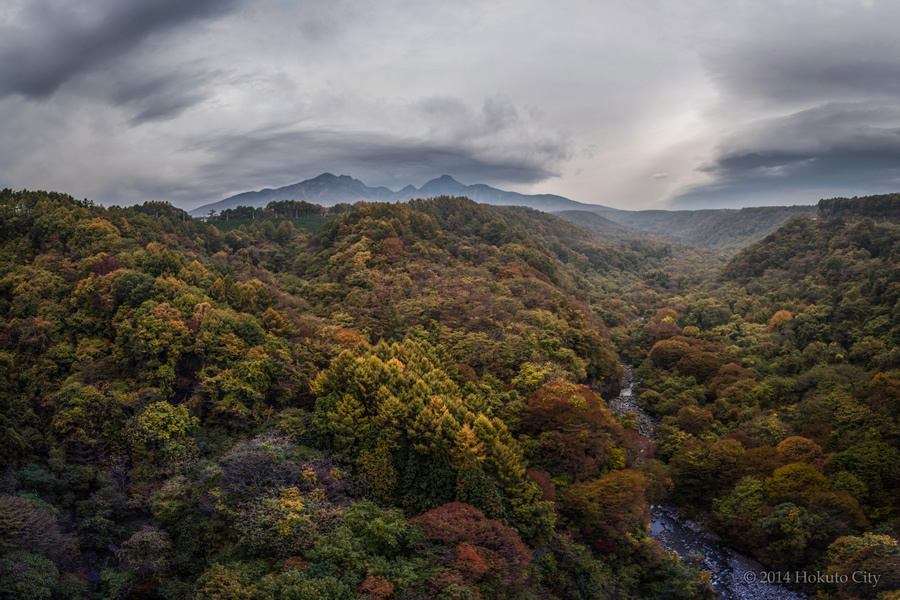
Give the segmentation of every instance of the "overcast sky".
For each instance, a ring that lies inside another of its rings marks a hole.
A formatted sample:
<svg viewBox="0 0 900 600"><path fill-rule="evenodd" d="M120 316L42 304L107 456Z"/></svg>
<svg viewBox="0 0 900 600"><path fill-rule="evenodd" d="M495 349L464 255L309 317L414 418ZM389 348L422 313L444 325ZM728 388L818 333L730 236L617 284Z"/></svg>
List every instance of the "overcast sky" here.
<svg viewBox="0 0 900 600"><path fill-rule="evenodd" d="M557 193L579 201L628 208L684 208L812 203L823 197L900 191L900 3L893 1L595 1L252 0L2 0L0 14L0 187L58 190L112 205L164 199L187 209L241 192L296 183L326 171L397 189L447 173L464 183L484 183L525 193Z"/></svg>

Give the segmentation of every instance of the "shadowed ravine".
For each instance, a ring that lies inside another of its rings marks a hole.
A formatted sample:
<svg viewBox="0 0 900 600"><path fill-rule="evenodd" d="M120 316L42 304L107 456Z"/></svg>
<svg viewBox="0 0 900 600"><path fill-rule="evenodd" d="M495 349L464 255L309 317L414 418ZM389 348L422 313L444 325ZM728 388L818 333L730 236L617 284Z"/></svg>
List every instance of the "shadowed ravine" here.
<svg viewBox="0 0 900 600"><path fill-rule="evenodd" d="M765 582L765 567L753 559L730 548L717 536L702 526L682 516L672 505L656 505L651 507L651 535L661 543L667 550L678 553L681 557L698 559L711 574L714 588L720 597L726 600L797 600L807 598L804 594L793 591L784 586ZM638 432L651 440L656 441L655 431L658 420L653 414L643 409L634 390L636 384L631 366L623 363L625 378L619 395L608 401L609 409L618 414L633 412L637 415Z"/></svg>

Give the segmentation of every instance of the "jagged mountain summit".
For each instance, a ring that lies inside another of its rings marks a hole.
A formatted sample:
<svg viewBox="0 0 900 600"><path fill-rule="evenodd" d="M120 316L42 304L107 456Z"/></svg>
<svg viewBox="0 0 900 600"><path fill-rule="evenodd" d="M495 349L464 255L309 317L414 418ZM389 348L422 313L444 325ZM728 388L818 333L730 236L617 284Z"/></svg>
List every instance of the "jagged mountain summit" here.
<svg viewBox="0 0 900 600"><path fill-rule="evenodd" d="M561 196L549 194L530 195L501 190L484 184L464 185L448 175L443 175L426 183L419 188L409 185L396 192L384 187L370 187L358 180L346 175L336 176L330 173L325 173L317 177L284 187L243 193L194 209L190 214L203 215L212 210L219 211L240 206L265 206L271 201L289 200L306 201L328 206L344 202L354 203L358 201L377 202L407 201L414 198L426 198L442 196L465 196L479 203L509 206L525 206L548 212L567 210L610 211L618 210L607 206L581 203Z"/></svg>

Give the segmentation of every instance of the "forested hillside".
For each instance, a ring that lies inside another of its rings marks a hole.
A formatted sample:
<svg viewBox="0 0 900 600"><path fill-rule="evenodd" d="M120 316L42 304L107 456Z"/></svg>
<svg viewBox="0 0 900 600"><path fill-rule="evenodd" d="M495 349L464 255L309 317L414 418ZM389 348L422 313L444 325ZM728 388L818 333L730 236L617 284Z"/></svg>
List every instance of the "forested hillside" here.
<svg viewBox="0 0 900 600"><path fill-rule="evenodd" d="M643 402L662 418L656 452L667 465L674 485L671 498L691 514L709 524L734 545L756 555L767 567L785 572L816 569L833 576L858 570L879 575L878 586L851 582L819 586L823 598L895 598L886 592L900 590L900 503L900 268L900 226L894 215L886 213L892 197L823 200L818 219L798 218L738 254L724 269L712 288L674 297L632 333L630 354L638 360Z"/></svg>
<svg viewBox="0 0 900 600"><path fill-rule="evenodd" d="M195 221L167 204L104 208L60 194L4 191L0 195L0 413L0 596L12 598L471 598L710 598L709 577L668 555L647 534L648 500L667 485L660 465L639 460L640 439L612 417L597 391L614 392L622 375L615 345L646 304L690 287L689 253L662 243L605 245L585 229L530 209L489 207L454 198L363 206L322 223L317 236L295 227L297 216L255 218L224 233L212 222Z"/></svg>
<svg viewBox="0 0 900 600"><path fill-rule="evenodd" d="M619 224L594 212L583 210L566 210L553 213L566 220L606 236L617 238L625 236L630 236L632 237L641 235L637 230Z"/></svg>

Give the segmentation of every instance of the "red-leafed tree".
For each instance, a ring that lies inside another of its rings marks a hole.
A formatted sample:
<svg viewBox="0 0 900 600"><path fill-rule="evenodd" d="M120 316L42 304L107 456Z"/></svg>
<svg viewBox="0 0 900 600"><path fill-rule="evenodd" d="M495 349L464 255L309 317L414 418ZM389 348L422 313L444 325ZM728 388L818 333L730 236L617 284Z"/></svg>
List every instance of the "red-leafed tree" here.
<svg viewBox="0 0 900 600"><path fill-rule="evenodd" d="M496 520L489 519L479 510L468 504L452 502L429 511L410 521L421 529L431 541L449 546L453 549L444 560L444 566L450 570L452 575L460 575L464 583L477 585L486 591L497 592L507 592L520 588L524 582L524 572L532 558L531 553L514 530Z"/></svg>

